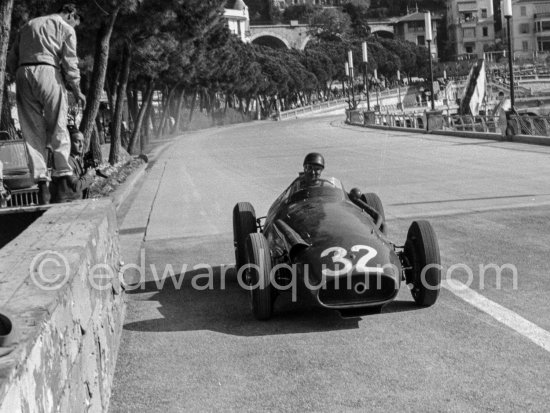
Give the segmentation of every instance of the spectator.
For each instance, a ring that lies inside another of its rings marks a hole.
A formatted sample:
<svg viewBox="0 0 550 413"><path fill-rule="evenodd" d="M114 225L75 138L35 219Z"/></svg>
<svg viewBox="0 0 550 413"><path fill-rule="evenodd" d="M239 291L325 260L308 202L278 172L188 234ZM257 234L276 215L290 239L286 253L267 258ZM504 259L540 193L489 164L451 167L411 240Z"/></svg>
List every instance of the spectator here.
<svg viewBox="0 0 550 413"><path fill-rule="evenodd" d="M52 202L69 202L75 200L88 198L89 189L93 182L96 175L96 170L92 167L87 168L83 161L82 157L84 144L84 138L81 132L77 129L73 127L70 134L71 144L71 153L69 159L69 163L74 173L70 176L56 177L52 178L51 188L52 198Z"/></svg>
<svg viewBox="0 0 550 413"><path fill-rule="evenodd" d="M80 89L80 75L76 50L76 36L74 28L80 23L81 19L74 4L65 4L58 13L32 19L24 25L16 36L14 44L8 56L7 67L8 72L16 77L16 94L19 119L23 137L32 149L31 154L33 173L35 180L47 179L47 148L51 149L53 156L53 176L68 176L73 173L69 164L70 140L67 129L68 104L66 82L77 100L85 105L85 98Z"/></svg>

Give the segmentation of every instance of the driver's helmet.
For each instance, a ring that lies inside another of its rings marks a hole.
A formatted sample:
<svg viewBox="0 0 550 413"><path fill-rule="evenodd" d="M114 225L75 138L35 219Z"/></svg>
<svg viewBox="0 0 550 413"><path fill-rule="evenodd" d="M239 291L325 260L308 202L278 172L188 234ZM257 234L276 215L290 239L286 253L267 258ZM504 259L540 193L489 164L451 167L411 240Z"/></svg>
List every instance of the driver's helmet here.
<svg viewBox="0 0 550 413"><path fill-rule="evenodd" d="M321 166L324 170L325 164L324 157L319 153L313 152L308 154L307 154L305 158L304 159L303 166L310 165L316 165Z"/></svg>

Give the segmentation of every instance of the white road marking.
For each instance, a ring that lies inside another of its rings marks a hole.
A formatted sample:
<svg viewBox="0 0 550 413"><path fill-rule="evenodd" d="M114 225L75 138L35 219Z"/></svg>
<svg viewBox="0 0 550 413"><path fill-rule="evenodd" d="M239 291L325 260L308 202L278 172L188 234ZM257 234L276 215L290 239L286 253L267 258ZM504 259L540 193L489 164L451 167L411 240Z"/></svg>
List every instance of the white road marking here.
<svg viewBox="0 0 550 413"><path fill-rule="evenodd" d="M449 279L442 281L442 286L463 300L489 315L501 323L514 330L549 352L550 352L550 332L547 331L510 310L488 299L482 295L474 291L460 281Z"/></svg>

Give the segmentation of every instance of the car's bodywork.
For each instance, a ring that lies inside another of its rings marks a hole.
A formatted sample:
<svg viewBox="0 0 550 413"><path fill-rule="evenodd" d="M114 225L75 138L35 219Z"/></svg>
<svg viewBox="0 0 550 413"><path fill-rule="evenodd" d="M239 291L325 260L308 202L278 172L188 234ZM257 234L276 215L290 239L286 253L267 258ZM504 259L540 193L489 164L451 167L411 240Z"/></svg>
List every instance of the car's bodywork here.
<svg viewBox="0 0 550 413"><path fill-rule="evenodd" d="M251 232L244 210L249 215L255 215L253 208L247 203L237 204L234 211L235 244L238 271L247 263L255 263L255 249L269 248L270 274L265 278L270 285L265 287L272 290L285 289L290 283L297 289L298 297L313 299L316 304L326 308L341 309L370 307L378 309L395 299L402 281L409 275L407 282L414 283L415 255L411 250L413 241L410 239L408 252L392 243L384 233L385 223L381 202L375 194L359 197L348 194L336 178L319 179L312 183L299 176L272 204L264 221L260 219ZM424 237L433 238L436 247L435 235L426 221L421 221L421 226L431 232ZM262 276L254 276L249 268L245 273L251 285ZM262 235L250 235L246 243L242 240L243 234L257 231ZM275 290L257 299L261 301L277 295ZM432 305L437 297L437 290L434 298L424 300L423 305ZM439 248L435 257L428 257L428 261L439 261ZM439 272L431 282L439 285ZM270 314L256 314L257 318L269 318ZM254 294L259 293L252 289L254 311ZM241 227L249 227L244 232L240 232ZM369 203L373 195L377 201ZM426 261L422 255L419 261ZM246 254L241 250L244 246Z"/></svg>

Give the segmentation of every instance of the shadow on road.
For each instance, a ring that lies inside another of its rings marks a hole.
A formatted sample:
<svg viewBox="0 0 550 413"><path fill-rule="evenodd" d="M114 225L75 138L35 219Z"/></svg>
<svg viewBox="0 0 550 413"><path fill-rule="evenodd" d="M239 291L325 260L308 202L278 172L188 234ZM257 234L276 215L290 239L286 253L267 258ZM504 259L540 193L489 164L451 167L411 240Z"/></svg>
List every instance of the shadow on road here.
<svg viewBox="0 0 550 413"><path fill-rule="evenodd" d="M236 274L233 266L213 266L211 275L204 270L191 271L160 280L147 281L128 293L132 297L129 301L129 306L139 306L145 301L159 302L158 311L162 314L163 318L129 321L123 328L132 331L152 332L208 330L228 334L242 336L255 336L329 331L358 328L358 324L363 316L376 317L381 314L358 313L352 316L342 317L338 311L325 309L299 302L292 302L292 294L283 292L276 299L273 317L268 321L259 321L254 318L249 307L249 292L243 289L237 281ZM407 311L415 309L414 303L396 301L384 307L383 313Z"/></svg>

